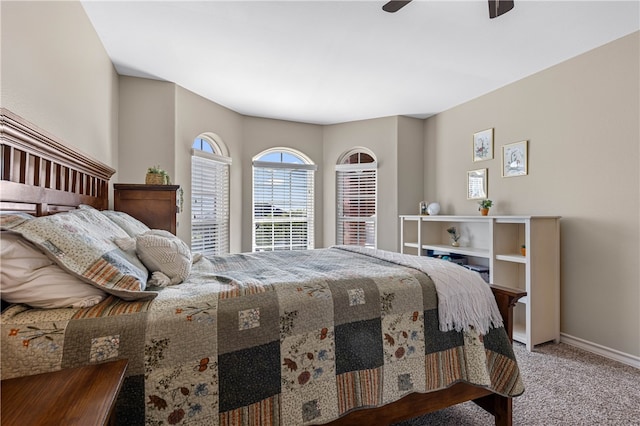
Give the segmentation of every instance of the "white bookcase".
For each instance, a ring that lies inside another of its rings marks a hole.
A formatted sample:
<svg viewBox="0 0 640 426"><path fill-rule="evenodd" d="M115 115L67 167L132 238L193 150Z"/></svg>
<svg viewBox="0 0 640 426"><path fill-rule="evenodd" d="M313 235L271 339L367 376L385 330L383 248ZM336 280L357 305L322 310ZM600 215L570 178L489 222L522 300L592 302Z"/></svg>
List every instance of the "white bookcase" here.
<svg viewBox="0 0 640 426"><path fill-rule="evenodd" d="M524 343L529 351L536 345L553 340L559 343L560 333L560 218L556 216L436 216L400 215L401 253L426 255L428 250L466 256L469 264L476 264L489 267L489 277L491 283L527 291L527 296L519 300L514 310L514 340ZM461 236L459 248L452 246L450 236L445 229L455 226ZM522 256L519 250L524 243L527 252Z"/></svg>

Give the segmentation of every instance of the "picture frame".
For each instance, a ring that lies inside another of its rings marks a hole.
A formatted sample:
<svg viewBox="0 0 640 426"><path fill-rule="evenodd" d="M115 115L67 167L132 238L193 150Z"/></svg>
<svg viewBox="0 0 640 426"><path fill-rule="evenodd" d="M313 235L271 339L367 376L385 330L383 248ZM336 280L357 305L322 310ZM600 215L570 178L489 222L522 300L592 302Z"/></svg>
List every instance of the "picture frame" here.
<svg viewBox="0 0 640 426"><path fill-rule="evenodd" d="M480 169L469 171L467 173L467 200L484 199L488 199L487 180L488 169L484 169Z"/></svg>
<svg viewBox="0 0 640 426"><path fill-rule="evenodd" d="M494 128L490 128L473 134L473 162L490 160L494 158L493 150L494 140Z"/></svg>
<svg viewBox="0 0 640 426"><path fill-rule="evenodd" d="M528 173L528 141L522 141L513 143L502 146L502 177L511 177L527 175Z"/></svg>

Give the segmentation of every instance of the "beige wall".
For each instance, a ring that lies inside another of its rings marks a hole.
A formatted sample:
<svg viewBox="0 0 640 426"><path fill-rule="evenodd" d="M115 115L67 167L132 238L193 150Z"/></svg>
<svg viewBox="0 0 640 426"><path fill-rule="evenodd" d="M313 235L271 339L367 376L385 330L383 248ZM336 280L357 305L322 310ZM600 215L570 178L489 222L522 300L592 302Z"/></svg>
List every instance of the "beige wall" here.
<svg viewBox="0 0 640 426"><path fill-rule="evenodd" d="M230 178L230 202L232 211L237 212L242 210L241 172L242 162L238 161L242 152L242 140L241 115L218 105L172 83L141 78L121 76L120 81L120 178L119 182L130 183L143 183L148 166L159 165L169 173L173 183L180 185L183 192L183 211L178 216L177 235L189 243L191 238L190 199L191 188L190 181L191 148L195 138L204 133L215 133L228 150L231 158L237 160L232 164ZM230 249L234 252L241 251L241 222L239 214L230 217Z"/></svg>
<svg viewBox="0 0 640 426"><path fill-rule="evenodd" d="M423 200L425 166L423 160L425 141L424 130L424 120L405 117L398 117L398 138L397 157L398 177L396 193L398 194L397 205L398 214L418 214L419 210L418 203ZM398 230L397 243L394 250L398 250L400 246L399 231L399 223L395 223Z"/></svg>
<svg viewBox="0 0 640 426"><path fill-rule="evenodd" d="M444 214L477 214L475 202L465 200L466 170L489 168L489 196L497 202L492 214L557 214L562 216L562 333L640 357L640 205L639 144L639 37L636 33L424 121L412 119L392 117L326 126L319 126L244 117L169 83L117 76L81 5L75 2L1 2L1 51L0 104L120 171L114 182L143 182L145 168L152 164L162 164L180 185L188 185L185 158L192 138L203 132L217 133L227 145L232 155L232 251L250 250L250 158L270 146L291 146L306 153L319 164L317 195L317 247L335 243L335 163L342 152L359 145L374 151L379 160L379 248L397 250L398 214L415 212L420 199L441 202ZM500 146L521 140L529 140L529 176L514 178L500 178ZM471 162L471 134L488 127L495 127L495 160L479 163ZM182 222L178 235L188 240L188 225ZM411 184L422 175L425 180L415 188ZM118 126L123 136L118 144ZM418 162L424 149L424 163ZM425 145L419 144L423 132Z"/></svg>
<svg viewBox="0 0 640 426"><path fill-rule="evenodd" d="M242 251L252 251L252 161L254 157L267 149L275 147L282 147L291 148L301 152L310 158L318 167L314 178L315 182L315 247L323 247L322 197L323 193L323 152L322 127L318 125L250 117L245 116L243 120L244 147L242 157L239 159L242 165L242 180L243 206L242 219L244 224L242 235Z"/></svg>
<svg viewBox="0 0 640 426"><path fill-rule="evenodd" d="M190 151L194 138L203 133L214 133L228 150L232 160L230 180L230 201L232 214L230 220L230 251L235 252L251 251L252 172L251 163L253 156L266 149L278 146L296 149L310 157L319 167L316 177L316 218L316 246L322 246L322 130L321 126L276 120L246 117L203 98L173 83L124 76L120 78L120 140L122 145L120 150L121 182L134 183L143 183L147 166L159 164L169 173L175 183L180 185L184 192L185 212L178 216L178 237L190 242L190 217L188 213L190 202Z"/></svg>
<svg viewBox="0 0 640 426"><path fill-rule="evenodd" d="M243 160L242 162L243 143L242 116L237 113L212 102L176 85L176 124L174 166L175 182L180 184L184 192L184 203L186 212L179 215L178 236L184 240L190 242L191 236L191 222L189 212L191 188L191 148L195 138L204 133L214 133L226 148L233 162L230 168L230 209L233 213L230 217L230 252L242 252L242 235L243 231L242 220L243 203L242 178Z"/></svg>
<svg viewBox="0 0 640 426"><path fill-rule="evenodd" d="M346 152L356 147L365 147L374 153L378 161L378 226L377 245L379 249L397 250L397 242L398 234L397 229L398 217L397 202L398 192L397 159L398 117L388 117L384 118L358 121L327 126L324 127L324 205L323 213L325 230L324 235L325 247L336 243L336 197L335 166L339 158Z"/></svg>
<svg viewBox="0 0 640 426"><path fill-rule="evenodd" d="M0 5L1 25L1 45L0 104L62 140L67 144L117 169L117 95L117 74L98 37L79 2L20 2L2 1Z"/></svg>
<svg viewBox="0 0 640 426"><path fill-rule="evenodd" d="M640 186L639 33L635 33L431 118L425 120L425 198L441 202L445 214L477 214L477 203L465 200L466 170L489 168L488 194L495 204L491 214L533 214L562 216L561 225L561 332L632 355L640 356ZM500 154L502 145L523 140L529 140L529 175L522 177L502 178ZM471 153L471 138L473 133L491 127L495 128L495 159L473 163Z"/></svg>
<svg viewBox="0 0 640 426"><path fill-rule="evenodd" d="M335 166L342 155L353 148L365 147L374 153L378 162L377 241L377 248L397 251L399 244L399 228L398 215L405 213L417 213L418 203L423 198L423 167L422 163L424 140L423 120L412 118L395 116L337 124L324 127L324 180L325 184L324 195L324 222L325 230L324 237L325 247L336 243L336 195Z"/></svg>
<svg viewBox="0 0 640 426"><path fill-rule="evenodd" d="M175 84L149 79L121 76L119 80L119 154L118 159L120 168L118 180L113 183L144 183L147 167L158 165L167 172L174 182L175 108Z"/></svg>
<svg viewBox="0 0 640 426"><path fill-rule="evenodd" d="M191 239L190 197L191 191L190 179L191 147L195 138L202 133L216 133L228 149L231 157L239 157L241 150L241 140L240 115L203 98L173 83L142 78L120 76L120 88L119 107L120 117L119 138L120 142L119 157L120 170L118 183L144 183L147 168L157 164L168 173L173 183L181 186L183 197L183 210L179 214L177 220L177 235L189 244ZM240 187L240 165L235 165L231 168L230 183L231 192L230 201L232 211L241 211L241 192L233 190ZM230 251L240 251L241 222L237 216L230 216Z"/></svg>

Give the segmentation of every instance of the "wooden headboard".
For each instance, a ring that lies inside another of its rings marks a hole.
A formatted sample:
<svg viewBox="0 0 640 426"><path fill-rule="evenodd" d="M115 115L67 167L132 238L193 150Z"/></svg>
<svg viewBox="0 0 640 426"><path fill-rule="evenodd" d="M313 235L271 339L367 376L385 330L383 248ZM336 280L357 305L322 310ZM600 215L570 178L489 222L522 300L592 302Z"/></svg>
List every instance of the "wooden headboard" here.
<svg viewBox="0 0 640 426"><path fill-rule="evenodd" d="M0 211L20 211L39 216L70 210L81 204L87 204L99 209L108 209L109 180L114 173L114 169L65 145L62 141L19 116L2 107L0 111Z"/></svg>

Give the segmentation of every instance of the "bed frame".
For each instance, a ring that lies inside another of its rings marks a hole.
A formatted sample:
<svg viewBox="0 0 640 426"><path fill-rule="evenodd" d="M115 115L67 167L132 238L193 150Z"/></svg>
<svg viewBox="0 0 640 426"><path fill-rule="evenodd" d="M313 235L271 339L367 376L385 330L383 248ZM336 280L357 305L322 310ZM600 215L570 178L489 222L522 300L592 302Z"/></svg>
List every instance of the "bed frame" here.
<svg viewBox="0 0 640 426"><path fill-rule="evenodd" d="M0 210L21 211L40 216L73 209L80 204L87 204L100 209L108 209L109 191L109 180L115 170L67 146L58 139L4 108L0 110L0 176ZM486 389L463 383L458 383L448 388L424 394L416 393L407 396L398 401L381 407L357 410L328 424L337 425L389 424L412 418L471 400L495 416L495 425L512 425L512 399L492 393ZM491 285L510 339L512 337L513 317L513 308L519 298L523 297L526 293L499 286Z"/></svg>
<svg viewBox="0 0 640 426"><path fill-rule="evenodd" d="M108 209L109 191L109 180L115 170L63 144L60 140L3 107L0 111L0 176L0 210L21 211L40 216L73 209L80 204L87 204L99 209Z"/></svg>

